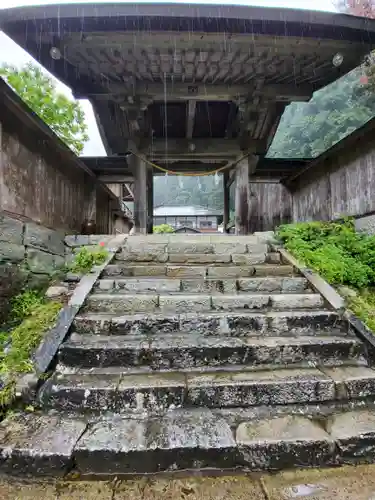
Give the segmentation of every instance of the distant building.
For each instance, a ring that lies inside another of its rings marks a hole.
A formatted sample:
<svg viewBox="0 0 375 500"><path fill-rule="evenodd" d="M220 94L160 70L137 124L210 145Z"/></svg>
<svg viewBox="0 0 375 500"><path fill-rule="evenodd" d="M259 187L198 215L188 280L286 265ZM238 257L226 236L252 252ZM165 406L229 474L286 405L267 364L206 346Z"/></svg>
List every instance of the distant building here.
<svg viewBox="0 0 375 500"><path fill-rule="evenodd" d="M190 229L201 232L217 232L219 224L222 222L222 212L218 210L210 209L198 206L161 206L154 208L153 214L153 223L155 227L162 224L167 224L178 230L183 228Z"/></svg>

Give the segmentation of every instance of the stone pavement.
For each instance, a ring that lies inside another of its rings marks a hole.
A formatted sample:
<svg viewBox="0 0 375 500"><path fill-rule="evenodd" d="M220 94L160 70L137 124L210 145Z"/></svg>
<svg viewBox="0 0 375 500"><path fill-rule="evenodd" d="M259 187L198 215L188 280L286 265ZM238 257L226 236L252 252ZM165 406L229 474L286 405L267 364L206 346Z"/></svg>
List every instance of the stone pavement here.
<svg viewBox="0 0 375 500"><path fill-rule="evenodd" d="M231 476L214 478L190 477L186 479L158 479L144 478L137 481L87 482L40 482L24 483L8 482L4 479L0 481L0 500L27 500L31 499L56 500L118 500L256 500L375 500L375 465L365 466L293 471L272 475Z"/></svg>

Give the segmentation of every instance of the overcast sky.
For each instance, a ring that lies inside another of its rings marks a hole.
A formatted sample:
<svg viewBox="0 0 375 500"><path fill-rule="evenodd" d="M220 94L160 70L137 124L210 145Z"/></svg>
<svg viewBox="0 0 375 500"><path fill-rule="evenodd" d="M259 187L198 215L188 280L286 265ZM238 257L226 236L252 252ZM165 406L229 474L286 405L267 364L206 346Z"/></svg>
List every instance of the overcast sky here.
<svg viewBox="0 0 375 500"><path fill-rule="evenodd" d="M263 0L223 0L219 1L211 0L189 0L189 3L211 3L234 5L253 5L275 7L279 7L300 8L303 2L304 8L325 11L335 11L332 0ZM4 34L0 32L0 64L7 63L17 66L21 66L33 60L28 54L11 40ZM98 156L105 155L105 151L97 128L91 105L88 101L83 100L81 102L84 109L89 130L90 139L86 144L82 155ZM71 0L62 0L58 2L48 0L36 2L32 0L0 0L0 8L7 8L29 5L42 5L58 3L93 3L91 0L82 0L79 2L74 2ZM60 91L71 97L71 92L66 86L58 82L58 87ZM165 3L177 3L179 0L161 0ZM109 3L114 3L113 0Z"/></svg>

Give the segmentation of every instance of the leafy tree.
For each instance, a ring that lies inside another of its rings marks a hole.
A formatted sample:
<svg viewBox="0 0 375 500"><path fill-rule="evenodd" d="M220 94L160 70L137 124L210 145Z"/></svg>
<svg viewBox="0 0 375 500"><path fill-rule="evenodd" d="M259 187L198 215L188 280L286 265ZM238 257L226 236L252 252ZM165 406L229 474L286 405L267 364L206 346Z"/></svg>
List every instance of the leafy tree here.
<svg viewBox="0 0 375 500"><path fill-rule="evenodd" d="M187 205L200 206L211 209L218 210L223 210L223 185L222 176L202 176L198 177L178 176L171 175L169 176L154 176L154 205L157 206L169 205L174 206Z"/></svg>
<svg viewBox="0 0 375 500"><path fill-rule="evenodd" d="M375 113L375 93L371 91L370 86L362 83L363 71L362 67L356 69L315 93L310 101L306 103L293 103L286 108L273 142L268 153L268 157L289 158L309 158L316 157L374 117Z"/></svg>
<svg viewBox="0 0 375 500"><path fill-rule="evenodd" d="M0 74L29 107L58 135L61 140L73 150L77 155L83 151L84 143L88 140L87 127L84 120L84 113L79 103L70 100L62 94L57 91L53 79L41 71L36 65L29 64L20 69L6 65L0 68Z"/></svg>

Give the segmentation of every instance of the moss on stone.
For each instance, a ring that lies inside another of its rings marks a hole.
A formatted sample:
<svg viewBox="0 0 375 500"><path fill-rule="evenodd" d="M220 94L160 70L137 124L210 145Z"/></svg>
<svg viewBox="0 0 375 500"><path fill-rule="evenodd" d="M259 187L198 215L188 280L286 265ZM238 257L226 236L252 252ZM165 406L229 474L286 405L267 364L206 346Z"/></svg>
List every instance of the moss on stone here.
<svg viewBox="0 0 375 500"><path fill-rule="evenodd" d="M7 341L0 344L0 377L3 381L3 385L0 391L0 406L7 406L12 402L15 396L15 386L17 378L22 374L32 371L33 367L31 356L41 341L45 332L53 325L62 306L59 302L41 300L35 301L32 307L29 308L27 316L16 326L11 330L7 336ZM4 333L0 338L5 339Z"/></svg>

